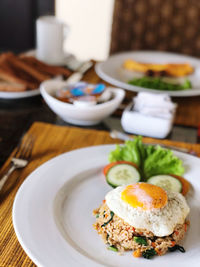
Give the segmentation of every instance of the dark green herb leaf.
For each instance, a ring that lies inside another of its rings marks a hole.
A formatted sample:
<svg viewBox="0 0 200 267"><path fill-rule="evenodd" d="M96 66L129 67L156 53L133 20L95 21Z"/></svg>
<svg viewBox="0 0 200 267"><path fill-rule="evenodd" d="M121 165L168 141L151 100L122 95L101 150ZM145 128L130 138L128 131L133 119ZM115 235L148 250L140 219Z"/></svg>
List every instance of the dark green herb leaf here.
<svg viewBox="0 0 200 267"><path fill-rule="evenodd" d="M115 213L111 211L110 214L111 218L106 222L102 225L101 226L101 227L105 227L110 221L112 221L114 214Z"/></svg>
<svg viewBox="0 0 200 267"><path fill-rule="evenodd" d="M168 247L168 251L173 252L177 250L177 249L176 245L172 247Z"/></svg>
<svg viewBox="0 0 200 267"><path fill-rule="evenodd" d="M178 249L180 252L185 253L185 249L181 246L178 245Z"/></svg>
<svg viewBox="0 0 200 267"><path fill-rule="evenodd" d="M134 236L134 238L133 238L135 242L141 245L143 245L147 246L148 244L145 237L142 237Z"/></svg>
<svg viewBox="0 0 200 267"><path fill-rule="evenodd" d="M155 250L153 248L148 250L147 250L142 253L142 256L147 259L150 259L157 254Z"/></svg>
<svg viewBox="0 0 200 267"><path fill-rule="evenodd" d="M116 252L119 250L114 246L109 246L108 249L113 251Z"/></svg>
<svg viewBox="0 0 200 267"><path fill-rule="evenodd" d="M96 214L96 218L99 218L99 214Z"/></svg>
<svg viewBox="0 0 200 267"><path fill-rule="evenodd" d="M192 87L191 83L187 78L182 85L177 83L176 84L167 82L157 77L150 77L144 76L146 77L139 78L135 78L131 80L128 82L129 84L141 87L153 89L160 90L174 91L191 89Z"/></svg>
<svg viewBox="0 0 200 267"><path fill-rule="evenodd" d="M174 251L178 250L183 253L185 252L185 250L182 246L176 245L172 247L168 247L168 249L170 252L174 252Z"/></svg>

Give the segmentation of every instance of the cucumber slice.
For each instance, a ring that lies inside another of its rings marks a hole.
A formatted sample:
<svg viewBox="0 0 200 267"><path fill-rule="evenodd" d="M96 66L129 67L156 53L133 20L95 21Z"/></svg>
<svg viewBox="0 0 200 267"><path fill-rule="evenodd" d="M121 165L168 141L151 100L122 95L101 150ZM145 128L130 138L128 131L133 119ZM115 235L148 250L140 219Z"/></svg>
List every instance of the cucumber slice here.
<svg viewBox="0 0 200 267"><path fill-rule="evenodd" d="M173 192L181 192L182 190L182 183L177 179L172 176L168 175L158 175L156 176L150 177L147 181L147 183L149 183L160 187L164 189L165 190Z"/></svg>
<svg viewBox="0 0 200 267"><path fill-rule="evenodd" d="M108 184L109 184L113 187L122 186L120 185L125 185L138 182L140 181L140 174L138 170L133 166L129 164L126 164L122 163L124 164L119 164L114 166L110 168L106 175L106 179Z"/></svg>

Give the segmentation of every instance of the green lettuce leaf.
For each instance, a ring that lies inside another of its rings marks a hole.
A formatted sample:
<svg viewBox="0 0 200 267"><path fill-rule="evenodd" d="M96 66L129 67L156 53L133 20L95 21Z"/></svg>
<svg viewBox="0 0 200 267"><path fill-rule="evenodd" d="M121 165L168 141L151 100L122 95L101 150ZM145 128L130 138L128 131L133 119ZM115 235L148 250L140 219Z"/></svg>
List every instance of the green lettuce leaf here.
<svg viewBox="0 0 200 267"><path fill-rule="evenodd" d="M147 153L147 157L144 162L143 171L145 178L148 178L155 175L163 174L167 174L182 175L184 172L184 168L182 164L182 161L174 155L172 151L168 149L165 149L159 146L154 147L154 148L148 146L146 147Z"/></svg>
<svg viewBox="0 0 200 267"><path fill-rule="evenodd" d="M116 149L110 152L109 155L109 161L112 162L120 161L124 160L125 161L129 161L134 163L138 166L142 165L141 164L141 161L145 155L146 152L145 151L144 145L142 143L142 139L141 137L137 137L132 141L130 140L126 141L124 146L116 145Z"/></svg>
<svg viewBox="0 0 200 267"><path fill-rule="evenodd" d="M148 145L142 144L142 137L140 136L130 140L126 141L124 145L120 146L121 145L116 145L116 149L109 153L109 162L124 161L129 161L135 163L139 168L144 181L145 180L152 176L162 174L168 174L181 175L184 173L184 169L182 161L174 155L172 151L168 149L165 149L159 146Z"/></svg>

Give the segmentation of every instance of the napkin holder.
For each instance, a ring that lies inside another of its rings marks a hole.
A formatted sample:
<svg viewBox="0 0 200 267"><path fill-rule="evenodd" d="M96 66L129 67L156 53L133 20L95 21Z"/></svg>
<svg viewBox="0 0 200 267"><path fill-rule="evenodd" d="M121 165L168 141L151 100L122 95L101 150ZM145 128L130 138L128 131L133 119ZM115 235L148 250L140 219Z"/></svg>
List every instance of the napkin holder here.
<svg viewBox="0 0 200 267"><path fill-rule="evenodd" d="M157 117L153 116L145 115L136 111L134 111L132 102L124 111L122 115L121 122L121 124L123 128L126 132L138 135L146 136L163 139L164 138L170 133L173 124L175 112L173 112L171 117L166 119L166 118Z"/></svg>

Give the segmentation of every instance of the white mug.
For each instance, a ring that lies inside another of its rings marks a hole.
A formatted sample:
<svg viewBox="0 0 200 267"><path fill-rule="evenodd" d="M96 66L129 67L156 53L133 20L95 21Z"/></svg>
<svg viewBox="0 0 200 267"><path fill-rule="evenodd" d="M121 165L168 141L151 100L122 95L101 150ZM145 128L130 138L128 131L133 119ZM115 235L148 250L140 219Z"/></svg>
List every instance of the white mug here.
<svg viewBox="0 0 200 267"><path fill-rule="evenodd" d="M63 64L65 55L64 54L63 47L64 39L66 38L69 31L69 27L64 23L55 17L53 16L42 16L37 19L36 24L36 55L38 59L45 62L49 64L57 65L61 65Z"/></svg>

